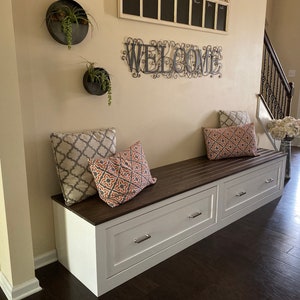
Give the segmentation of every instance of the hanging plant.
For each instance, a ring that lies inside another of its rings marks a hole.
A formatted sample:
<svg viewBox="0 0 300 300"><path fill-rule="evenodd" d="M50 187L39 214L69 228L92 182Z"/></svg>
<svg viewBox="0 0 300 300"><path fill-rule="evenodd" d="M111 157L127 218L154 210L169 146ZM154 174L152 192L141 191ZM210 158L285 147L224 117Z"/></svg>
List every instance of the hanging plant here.
<svg viewBox="0 0 300 300"><path fill-rule="evenodd" d="M86 67L87 68L85 73L83 77L83 84L85 88L90 94L97 95L103 95L107 92L108 104L109 105L111 105L112 99L112 90L111 81L108 72L104 69L99 67L95 67L95 63L89 62L87 62Z"/></svg>
<svg viewBox="0 0 300 300"><path fill-rule="evenodd" d="M72 0L60 0L51 4L47 11L46 16L46 22L48 30L52 37L57 41L63 44L67 45L70 50L72 45L80 43L86 36L89 28L89 24L93 25L92 24L89 19L84 9L76 2Z"/></svg>

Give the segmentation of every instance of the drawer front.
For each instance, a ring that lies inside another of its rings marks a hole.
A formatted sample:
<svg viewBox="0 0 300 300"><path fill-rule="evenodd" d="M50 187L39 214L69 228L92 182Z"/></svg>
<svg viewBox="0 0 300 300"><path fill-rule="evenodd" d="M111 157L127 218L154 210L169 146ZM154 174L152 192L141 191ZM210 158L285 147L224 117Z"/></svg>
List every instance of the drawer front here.
<svg viewBox="0 0 300 300"><path fill-rule="evenodd" d="M191 191L183 194L184 196L178 200L172 203L129 220L115 225L106 229L107 251L107 278L116 274L134 265L185 238L216 222L216 212L217 186L200 192L195 192Z"/></svg>
<svg viewBox="0 0 300 300"><path fill-rule="evenodd" d="M224 201L222 201L222 216L226 217L237 211L246 207L257 201L261 200L265 197L272 194L280 189L281 171L282 173L281 163L277 163L247 174L232 180L225 182L224 187Z"/></svg>

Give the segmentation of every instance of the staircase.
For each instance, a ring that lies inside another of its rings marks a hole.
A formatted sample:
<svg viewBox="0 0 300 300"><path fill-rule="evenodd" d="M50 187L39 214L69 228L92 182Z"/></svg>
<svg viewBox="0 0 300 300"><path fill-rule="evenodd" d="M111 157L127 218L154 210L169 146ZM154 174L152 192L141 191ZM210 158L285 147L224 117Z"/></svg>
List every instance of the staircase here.
<svg viewBox="0 0 300 300"><path fill-rule="evenodd" d="M271 137L266 128L266 124L272 119L280 119L290 115L291 105L294 89L294 83L288 81L281 64L275 51L266 32L265 31L264 39L263 58L262 62L261 81L258 108L258 118L260 121L275 149L278 149L278 143Z"/></svg>

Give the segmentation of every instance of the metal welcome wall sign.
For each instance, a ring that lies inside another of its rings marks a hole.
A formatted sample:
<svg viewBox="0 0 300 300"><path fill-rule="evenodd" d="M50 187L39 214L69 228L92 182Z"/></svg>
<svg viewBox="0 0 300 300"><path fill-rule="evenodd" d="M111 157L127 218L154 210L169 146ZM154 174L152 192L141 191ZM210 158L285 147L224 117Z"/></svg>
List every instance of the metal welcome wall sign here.
<svg viewBox="0 0 300 300"><path fill-rule="evenodd" d="M180 77L195 78L206 76L215 77L213 76L221 77L222 63L221 65L222 55L222 47L208 45L201 48L199 46L171 41L163 40L158 41L152 40L149 44L145 44L141 39L128 37L124 44L125 50L122 51L122 58L128 65L133 77L137 78L141 77L141 73L151 75L154 79L162 76L166 78L176 78Z"/></svg>

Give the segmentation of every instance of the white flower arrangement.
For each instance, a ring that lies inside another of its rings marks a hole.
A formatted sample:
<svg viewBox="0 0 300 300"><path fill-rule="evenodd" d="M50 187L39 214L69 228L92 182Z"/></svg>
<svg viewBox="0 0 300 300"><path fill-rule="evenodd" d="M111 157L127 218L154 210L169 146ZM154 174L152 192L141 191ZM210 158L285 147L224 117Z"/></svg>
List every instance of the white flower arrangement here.
<svg viewBox="0 0 300 300"><path fill-rule="evenodd" d="M271 121L267 124L267 127L271 135L274 139L282 140L284 139L288 140L292 140L295 137L300 135L300 119L296 119L290 116L289 116L282 119L275 119Z"/></svg>

